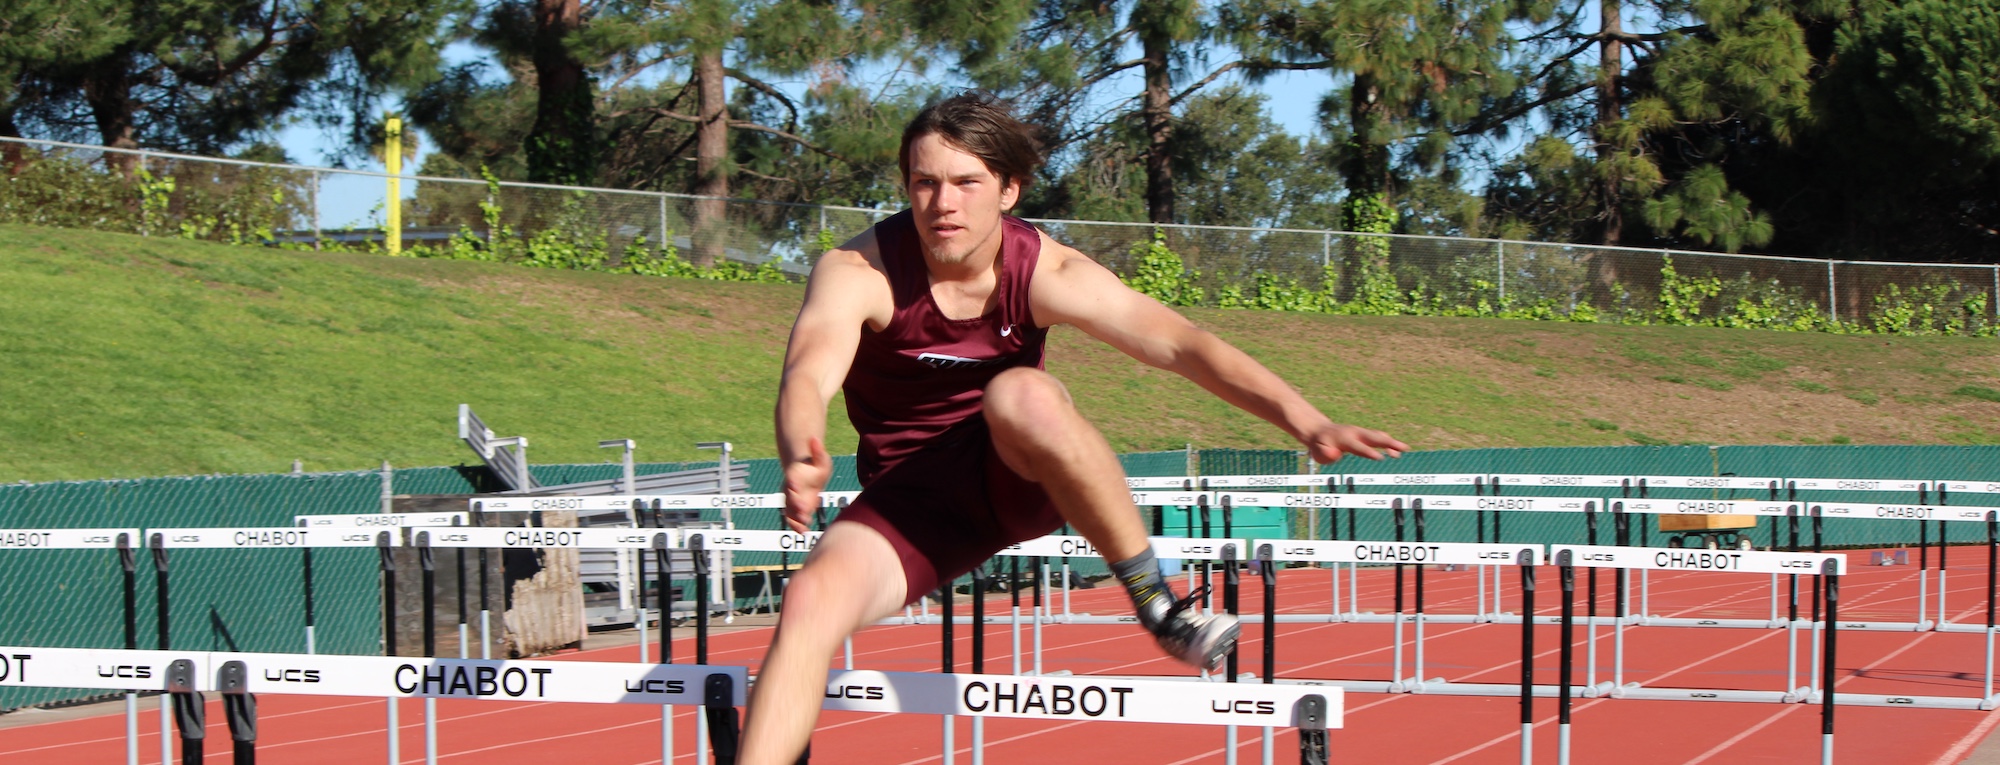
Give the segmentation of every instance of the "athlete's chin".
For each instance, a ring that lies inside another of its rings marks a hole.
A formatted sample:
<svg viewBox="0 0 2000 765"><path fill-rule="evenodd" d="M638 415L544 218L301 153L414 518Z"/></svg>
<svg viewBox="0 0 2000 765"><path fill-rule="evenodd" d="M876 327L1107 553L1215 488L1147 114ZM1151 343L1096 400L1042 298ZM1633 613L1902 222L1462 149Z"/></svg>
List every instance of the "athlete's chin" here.
<svg viewBox="0 0 2000 765"><path fill-rule="evenodd" d="M925 242L925 249L932 261L941 265L954 265L965 262L970 257L971 249L956 241L946 241L942 242Z"/></svg>

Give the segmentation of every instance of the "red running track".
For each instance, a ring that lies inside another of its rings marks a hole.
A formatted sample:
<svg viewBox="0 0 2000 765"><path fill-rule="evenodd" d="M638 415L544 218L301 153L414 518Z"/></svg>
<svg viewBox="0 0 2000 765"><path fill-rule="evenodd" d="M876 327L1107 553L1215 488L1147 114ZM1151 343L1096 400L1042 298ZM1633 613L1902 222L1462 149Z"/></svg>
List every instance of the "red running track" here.
<svg viewBox="0 0 2000 765"><path fill-rule="evenodd" d="M1819 757L1820 712L1817 705L1577 698L1573 708L1572 745L1575 762L1670 763L1801 763ZM659 715L656 707L439 700L439 761L529 763L659 763ZM1349 693L1345 728L1331 734L1335 761L1509 763L1520 761L1518 699ZM1776 690L1785 686L1785 631L1651 626L1628 628L1624 680L1647 686ZM991 762L1138 762L1177 765L1224 762L1224 728L988 719L985 751ZM1842 631L1836 666L1839 692L1978 698L1984 683L1983 636L1975 634ZM385 701L377 699L261 696L259 756L268 763L361 763L385 761ZM1885 764L1958 762L2000 721L1995 712L1844 706L1838 709L1836 761ZM828 712L820 717L812 761L829 765L914 765L941 761L942 722L939 717ZM1367 680L1391 679L1392 626L1384 624L1280 623L1278 677ZM1115 675L1185 674L1131 625L1045 625L1044 669ZM1462 682L1512 683L1519 678L1519 624L1429 624L1426 629L1426 675ZM0 729L0 764L123 761L123 710L114 704L101 716ZM1765 576L1677 573L1652 576L1650 606L1656 615L1761 618L1768 615L1771 581ZM1911 620L1918 591L1915 568L1855 568L1842 581L1841 619ZM897 671L939 670L939 626L871 627L854 639L855 667ZM1327 571L1294 568L1279 577L1280 613L1324 613L1331 607ZM1475 600L1475 573L1427 571L1427 609L1432 613L1470 613ZM758 666L770 628L748 628L712 635L710 663ZM1984 567L1954 569L1946 599L1954 621L1984 621ZM422 701L401 702L401 763L423 762ZM1555 699L1535 700L1534 759L1553 763L1557 740ZM1394 577L1388 569L1369 569L1360 580L1362 610L1391 611ZM1073 592L1074 611L1121 615L1129 608L1121 591L1099 588ZM1536 683L1557 683L1558 629L1536 627ZM988 673L1012 673L1011 627L987 626ZM696 710L682 707L675 715L676 763L693 764ZM210 701L207 761L227 763L229 739L218 702ZM1537 614L1560 613L1557 569L1538 571ZM1240 670L1258 671L1265 632L1246 624ZM142 761L157 762L157 712L141 713ZM1600 626L1597 680L1611 680L1611 627ZM1259 729L1239 729L1238 757L1255 763L1262 747ZM625 647L567 654L563 658L629 662L636 652ZM969 628L961 621L955 649L956 671L971 671ZM1296 735L1281 728L1273 742L1280 762L1296 761ZM1255 614L1263 607L1258 579L1245 576L1242 609ZM970 762L971 721L956 720L957 757ZM1506 569L1503 604L1519 610L1518 569ZM1611 574L1600 574L1600 614L1611 613ZM1576 683L1586 680L1583 629L1578 627ZM674 644L677 659L689 660L694 641L683 637ZM1405 627L1405 674L1409 674L1415 630ZM1800 675L1810 668L1810 647L1800 633ZM1577 614L1584 614L1584 579L1579 573ZM988 613L1007 612L1009 600L995 598Z"/></svg>

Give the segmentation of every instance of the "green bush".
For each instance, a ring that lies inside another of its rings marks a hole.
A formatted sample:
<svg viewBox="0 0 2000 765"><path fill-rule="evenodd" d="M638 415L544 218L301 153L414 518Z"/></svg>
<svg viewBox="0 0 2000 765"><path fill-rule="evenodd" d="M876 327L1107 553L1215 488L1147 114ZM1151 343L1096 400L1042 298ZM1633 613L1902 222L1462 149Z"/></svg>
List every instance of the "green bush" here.
<svg viewBox="0 0 2000 765"><path fill-rule="evenodd" d="M1134 244L1130 251L1136 263L1131 276L1123 280L1135 290L1169 306L1195 306L1204 304L1205 290L1194 283L1201 278L1200 272L1187 269L1181 257L1166 245L1164 230L1156 228L1150 240Z"/></svg>
<svg viewBox="0 0 2000 765"><path fill-rule="evenodd" d="M482 167L488 195L478 203L487 233L484 237L465 226L440 246L416 245L403 250L410 257L501 262L533 267L608 272L660 277L749 282L779 283L791 280L774 259L754 267L734 261L722 261L711 267L699 267L683 259L671 242L672 232L666 232L667 243L652 249L642 235L621 249L614 261L606 232L592 221L584 205L586 193L580 190L563 199L546 225L525 238L503 221L499 180ZM828 249L830 236L822 231L819 241Z"/></svg>
<svg viewBox="0 0 2000 765"><path fill-rule="evenodd" d="M274 167L180 165L173 171L155 172L145 164L88 163L60 153L20 148L20 159L0 181L0 222L122 232L242 244L271 244L279 232L299 227L298 222L308 218L306 174Z"/></svg>

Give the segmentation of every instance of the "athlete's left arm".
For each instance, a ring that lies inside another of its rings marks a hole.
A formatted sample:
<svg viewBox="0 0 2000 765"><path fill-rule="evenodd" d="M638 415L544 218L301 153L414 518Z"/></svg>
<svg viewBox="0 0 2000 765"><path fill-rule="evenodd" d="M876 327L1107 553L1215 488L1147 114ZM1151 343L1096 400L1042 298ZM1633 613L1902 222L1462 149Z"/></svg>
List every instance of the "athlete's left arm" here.
<svg viewBox="0 0 2000 765"><path fill-rule="evenodd" d="M1147 364L1178 373L1231 404L1276 425L1306 446L1318 463L1329 463L1348 453L1375 459L1399 454L1409 447L1380 431L1335 423L1304 399L1295 389L1248 355L1151 298L1129 288L1110 271L1073 249L1043 235L1040 261L1030 287L1030 305L1038 325L1070 324Z"/></svg>

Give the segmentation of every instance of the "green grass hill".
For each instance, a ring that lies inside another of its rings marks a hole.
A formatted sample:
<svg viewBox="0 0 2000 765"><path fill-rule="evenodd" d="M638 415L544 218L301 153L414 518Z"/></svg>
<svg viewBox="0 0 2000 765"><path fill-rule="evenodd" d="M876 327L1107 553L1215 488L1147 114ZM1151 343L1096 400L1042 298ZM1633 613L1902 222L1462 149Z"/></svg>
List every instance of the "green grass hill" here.
<svg viewBox="0 0 2000 765"><path fill-rule="evenodd" d="M636 438L643 462L700 460L695 441L733 440L741 457L773 456L769 420L783 348L803 287L666 279L352 254L293 252L79 231L0 226L0 481L286 471L297 458L311 471L462 463L471 457L456 439L456 405L469 402L500 435L527 435L535 463L615 460L598 440ZM1986 339L1825 335L1683 327L1636 327L1475 319L1334 316L1196 309L1190 315L1278 371L1337 419L1384 428L1420 448L1688 443L1737 444L2000 444L2000 343ZM1232 409L1173 375L1144 367L1076 331L1053 333L1049 365L1121 452L1197 447L1289 448L1282 433ZM850 453L855 441L836 403L830 449Z"/></svg>

